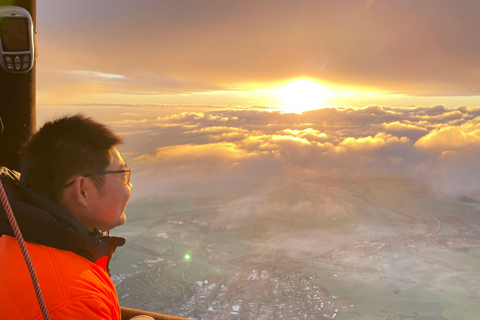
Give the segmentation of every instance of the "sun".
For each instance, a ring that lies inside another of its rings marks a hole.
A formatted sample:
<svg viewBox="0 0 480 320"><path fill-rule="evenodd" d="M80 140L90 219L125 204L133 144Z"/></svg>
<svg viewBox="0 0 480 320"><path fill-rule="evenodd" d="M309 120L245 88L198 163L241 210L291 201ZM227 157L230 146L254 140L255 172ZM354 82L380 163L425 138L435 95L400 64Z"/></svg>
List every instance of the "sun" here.
<svg viewBox="0 0 480 320"><path fill-rule="evenodd" d="M331 92L319 83L315 81L307 79L298 79L290 82L279 90L279 94L285 104L281 107L286 112L291 112L300 113L304 111L312 110L320 108L326 97L330 96Z"/></svg>

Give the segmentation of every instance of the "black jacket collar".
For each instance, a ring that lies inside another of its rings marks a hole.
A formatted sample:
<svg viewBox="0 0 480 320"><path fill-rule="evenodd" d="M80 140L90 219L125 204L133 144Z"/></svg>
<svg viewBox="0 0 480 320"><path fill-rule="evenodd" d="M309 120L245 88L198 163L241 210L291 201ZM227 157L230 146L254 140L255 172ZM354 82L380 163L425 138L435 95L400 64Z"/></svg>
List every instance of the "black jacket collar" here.
<svg viewBox="0 0 480 320"><path fill-rule="evenodd" d="M94 262L105 256L111 257L116 247L121 246L125 243L125 238L109 236L96 230L92 232L85 227L62 205L19 185L19 173L0 166L0 178L25 241L32 242L55 248L74 252ZM14 236L4 209L0 204L0 235L4 234Z"/></svg>

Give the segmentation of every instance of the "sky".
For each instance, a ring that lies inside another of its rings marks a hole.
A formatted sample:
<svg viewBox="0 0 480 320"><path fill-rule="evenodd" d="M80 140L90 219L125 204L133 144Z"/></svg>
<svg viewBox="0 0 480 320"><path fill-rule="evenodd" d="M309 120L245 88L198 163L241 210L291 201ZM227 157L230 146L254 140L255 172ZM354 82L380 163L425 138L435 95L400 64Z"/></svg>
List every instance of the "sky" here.
<svg viewBox="0 0 480 320"><path fill-rule="evenodd" d="M476 106L480 95L480 43L478 39L480 2L473 0L452 1L448 0L327 0L323 1L301 0L229 0L136 0L105 0L101 1L43 0L37 2L38 57L37 62L37 101L38 105L125 104L138 104L188 106L283 106L282 87L297 79L310 79L323 87L310 108L329 106L365 106L377 104L392 107L445 105L449 107ZM297 95L312 94L299 91Z"/></svg>
<svg viewBox="0 0 480 320"><path fill-rule="evenodd" d="M106 123L124 138L122 154L134 171L135 198L169 194L212 193L252 186L261 181L264 188L289 181L330 176L354 178L360 175L385 175L411 178L430 186L434 194L476 197L480 189L480 103L480 43L478 39L480 2L475 0L452 1L448 0L324 0L225 1L174 0L107 0L99 1L43 0L37 2L38 57L37 62L37 124L66 113L82 112Z"/></svg>

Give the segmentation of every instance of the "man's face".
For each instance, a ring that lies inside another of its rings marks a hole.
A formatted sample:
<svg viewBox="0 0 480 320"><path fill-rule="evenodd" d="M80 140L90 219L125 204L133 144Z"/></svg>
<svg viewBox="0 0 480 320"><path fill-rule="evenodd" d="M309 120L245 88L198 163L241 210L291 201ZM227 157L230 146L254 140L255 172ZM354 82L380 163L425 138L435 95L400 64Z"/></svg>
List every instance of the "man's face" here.
<svg viewBox="0 0 480 320"><path fill-rule="evenodd" d="M102 231L106 231L112 229L117 226L122 225L126 222L125 209L131 195L132 185L129 183L125 185L125 176L129 173L114 173L105 175L105 182L102 189L97 193L92 204L93 218L96 221L92 221L96 227L100 227ZM111 152L113 159L112 163L104 171L113 171L125 169L125 164L120 154L116 148L112 148Z"/></svg>

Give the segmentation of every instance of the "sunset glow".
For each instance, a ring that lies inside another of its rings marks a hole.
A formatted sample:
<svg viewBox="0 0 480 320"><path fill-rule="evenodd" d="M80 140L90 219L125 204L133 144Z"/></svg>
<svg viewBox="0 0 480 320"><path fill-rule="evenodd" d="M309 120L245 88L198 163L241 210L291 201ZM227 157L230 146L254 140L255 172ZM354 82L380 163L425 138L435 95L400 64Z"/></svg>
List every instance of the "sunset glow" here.
<svg viewBox="0 0 480 320"><path fill-rule="evenodd" d="M282 98L284 102L283 109L287 112L291 112L300 113L304 111L318 109L325 100L325 98L331 95L329 91L319 83L315 81L306 79L300 79L288 83L283 88L279 90L279 94Z"/></svg>
<svg viewBox="0 0 480 320"><path fill-rule="evenodd" d="M80 104L127 103L167 105L266 106L283 106L294 112L327 106L364 106L374 104L399 107L414 105L476 106L478 102L479 50L470 49L477 38L460 30L478 30L479 20L473 14L480 4L473 3L455 7L450 3L390 1L302 1L280 0L282 4L273 8L264 3L231 1L219 4L215 1L205 3L204 10L194 10L195 5L187 1L148 1L148 5L138 7L126 2L119 3L111 10L112 1L94 2L99 11L109 15L91 15L90 1L83 2L50 0L38 3L38 43L41 50L37 65L37 104ZM329 96L329 90L334 87L370 88L382 94L373 95ZM295 79L278 93L262 91L287 79ZM143 48L140 64L138 48ZM77 17L89 15L88 21ZM204 17L207 12L216 14ZM255 87L243 85L254 83Z"/></svg>

